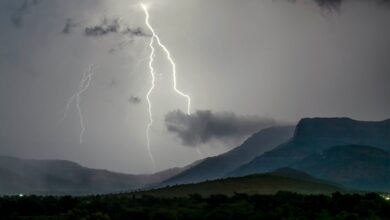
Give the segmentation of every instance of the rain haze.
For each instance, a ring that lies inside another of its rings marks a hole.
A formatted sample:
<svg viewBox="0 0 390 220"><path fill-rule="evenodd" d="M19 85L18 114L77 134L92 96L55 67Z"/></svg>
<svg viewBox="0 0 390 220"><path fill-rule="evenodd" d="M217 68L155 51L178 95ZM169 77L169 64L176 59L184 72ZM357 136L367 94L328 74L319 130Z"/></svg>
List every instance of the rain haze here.
<svg viewBox="0 0 390 220"><path fill-rule="evenodd" d="M150 22L164 45L169 49L177 69L177 88L191 98L191 115L186 115L187 101L173 89L172 67L163 50L155 44L156 53L154 57L155 87L150 96L154 121L150 131L150 149L154 157L157 171L173 167L184 166L203 157L213 156L232 149L257 130L277 124L294 124L303 117L349 117L360 120L382 120L390 117L390 28L390 7L384 2L347 0L335 5L323 5L323 1L247 0L182 1L178 0L146 1L150 17ZM145 23L145 14L138 1L78 0L1 0L0 8L0 155L40 159L62 159L74 161L88 167L99 168L128 173L151 173L153 169L146 145L146 130L149 122L147 94L151 86L149 63L151 33ZM90 66L94 66L92 76L83 78ZM82 124L85 129L80 142ZM69 102L73 95L75 101Z"/></svg>

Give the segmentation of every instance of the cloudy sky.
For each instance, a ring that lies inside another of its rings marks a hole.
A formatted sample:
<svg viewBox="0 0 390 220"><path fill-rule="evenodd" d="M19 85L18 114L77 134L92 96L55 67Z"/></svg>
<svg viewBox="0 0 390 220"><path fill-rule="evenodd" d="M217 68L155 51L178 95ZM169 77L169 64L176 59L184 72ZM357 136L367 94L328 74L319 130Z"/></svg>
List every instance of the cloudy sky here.
<svg viewBox="0 0 390 220"><path fill-rule="evenodd" d="M390 117L390 48L390 7L367 1L347 1L335 8L321 7L311 1L261 0L199 0L195 1L162 0L147 3L151 24L169 50L176 64L178 88L191 97L191 115L186 115L186 100L172 89L172 69L162 50L156 46L155 66L156 86L151 95L154 123L150 131L151 147L156 163L156 170L185 165L201 157L197 150L204 156L212 156L233 148L248 135L261 128L280 123L296 123L301 117L324 117L345 116L361 120L382 120ZM151 85L151 79L148 67L151 35L145 23L145 15L137 0L1 0L0 8L0 154L25 158L66 159L91 167L131 173L153 172L146 146L145 132L148 122L148 106L145 97ZM80 140L81 127L77 106L79 100L85 128L82 144Z"/></svg>

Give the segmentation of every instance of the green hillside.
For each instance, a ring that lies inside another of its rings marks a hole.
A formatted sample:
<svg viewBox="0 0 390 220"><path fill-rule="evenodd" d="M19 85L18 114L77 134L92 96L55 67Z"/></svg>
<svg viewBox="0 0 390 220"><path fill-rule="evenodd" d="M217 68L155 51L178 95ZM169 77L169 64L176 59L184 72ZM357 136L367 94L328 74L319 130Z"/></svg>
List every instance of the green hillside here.
<svg viewBox="0 0 390 220"><path fill-rule="evenodd" d="M352 145L347 145L345 146L336 146L317 154L313 154L294 164L291 167L295 169L300 170L316 177L339 183L347 187L361 190L372 191L381 191L390 192L390 154L383 150L372 146Z"/></svg>
<svg viewBox="0 0 390 220"><path fill-rule="evenodd" d="M335 185L312 177L304 173L289 169L286 171L276 171L272 173L254 175L216 180L193 184L178 185L146 191L138 192L134 193L138 196L145 195L164 197L184 197L193 194L199 194L203 196L207 196L215 194L233 195L237 193L256 194L274 194L280 191L287 191L305 194L330 194L336 192L346 192L346 189Z"/></svg>

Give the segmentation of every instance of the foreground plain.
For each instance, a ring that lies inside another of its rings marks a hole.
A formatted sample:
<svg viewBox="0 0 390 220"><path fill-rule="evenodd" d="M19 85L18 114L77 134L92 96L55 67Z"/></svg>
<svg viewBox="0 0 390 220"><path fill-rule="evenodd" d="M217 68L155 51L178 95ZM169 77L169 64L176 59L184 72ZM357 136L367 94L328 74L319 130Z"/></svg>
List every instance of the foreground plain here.
<svg viewBox="0 0 390 220"><path fill-rule="evenodd" d="M97 220L102 219L167 220L189 220L194 219L203 220L218 220L249 219L253 220L260 219L338 219L390 219L390 202L377 194L346 194L334 193L328 196L324 195L307 195L285 192L279 192L274 195L258 195L236 194L232 196L220 195L213 195L205 197L195 194L186 197L166 198L147 196L137 197L130 194L121 194L101 196L69 197L54 197L50 196L44 197L35 196L19 197L0 197L0 219L55 219L72 220L76 219Z"/></svg>

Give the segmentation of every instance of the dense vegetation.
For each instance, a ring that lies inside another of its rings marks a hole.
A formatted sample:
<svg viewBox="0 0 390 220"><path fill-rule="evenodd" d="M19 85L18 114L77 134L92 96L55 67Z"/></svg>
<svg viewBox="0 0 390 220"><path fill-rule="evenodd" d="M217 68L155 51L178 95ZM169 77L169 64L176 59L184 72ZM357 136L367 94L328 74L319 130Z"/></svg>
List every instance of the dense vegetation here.
<svg viewBox="0 0 390 220"><path fill-rule="evenodd" d="M221 219L225 220L234 219L322 219L390 219L390 203L376 194L367 194L363 195L334 193L330 196L320 195L303 195L286 192L280 192L274 195L255 195L237 194L233 196L217 195L206 197L195 195L179 198L162 198L146 196L138 198L130 194L99 196L73 197L68 196L62 197L54 197L50 196L44 197L35 196L19 197L0 197L0 219L87 219L95 220L104 219L155 219L159 220L170 219L209 219L216 220Z"/></svg>

